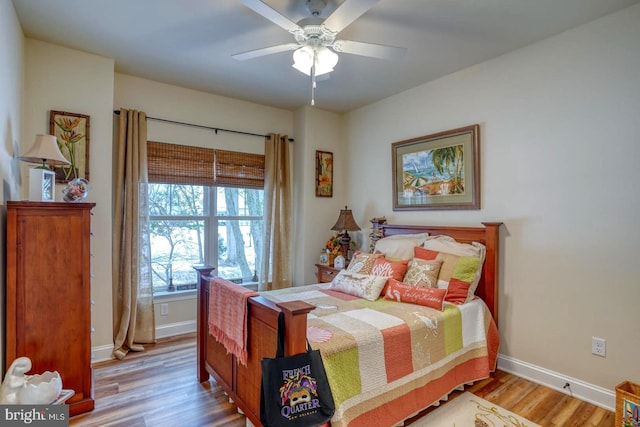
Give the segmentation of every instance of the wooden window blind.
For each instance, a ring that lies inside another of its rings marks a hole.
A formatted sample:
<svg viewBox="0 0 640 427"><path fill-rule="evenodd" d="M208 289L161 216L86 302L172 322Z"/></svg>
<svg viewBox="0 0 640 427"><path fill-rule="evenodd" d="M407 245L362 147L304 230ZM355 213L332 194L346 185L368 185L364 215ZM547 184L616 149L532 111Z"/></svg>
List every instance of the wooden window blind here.
<svg viewBox="0 0 640 427"><path fill-rule="evenodd" d="M214 185L221 186L251 188L264 188L264 174L265 160L264 155L258 154L243 153L223 150L214 150Z"/></svg>
<svg viewBox="0 0 640 427"><path fill-rule="evenodd" d="M264 155L213 149L150 141L147 146L148 168L149 183L157 183L235 187L250 188L264 188Z"/></svg>

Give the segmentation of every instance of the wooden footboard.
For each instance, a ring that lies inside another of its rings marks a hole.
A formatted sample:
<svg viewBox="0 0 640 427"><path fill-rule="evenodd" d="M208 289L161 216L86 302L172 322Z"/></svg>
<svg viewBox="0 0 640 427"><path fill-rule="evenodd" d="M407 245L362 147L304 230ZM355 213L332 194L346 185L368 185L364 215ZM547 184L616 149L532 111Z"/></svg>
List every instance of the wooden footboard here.
<svg viewBox="0 0 640 427"><path fill-rule="evenodd" d="M208 312L212 267L195 267L198 272L197 347L198 381L208 381L210 374L255 426L263 426L260 422L260 400L261 358L266 357L274 357L276 350L277 318L281 310L285 316L286 342L285 351L287 355L300 353L306 351L307 313L315 307L302 301L294 301L277 305L259 296L249 298L248 327L248 360L246 366L237 363L235 356L230 353L208 333Z"/></svg>

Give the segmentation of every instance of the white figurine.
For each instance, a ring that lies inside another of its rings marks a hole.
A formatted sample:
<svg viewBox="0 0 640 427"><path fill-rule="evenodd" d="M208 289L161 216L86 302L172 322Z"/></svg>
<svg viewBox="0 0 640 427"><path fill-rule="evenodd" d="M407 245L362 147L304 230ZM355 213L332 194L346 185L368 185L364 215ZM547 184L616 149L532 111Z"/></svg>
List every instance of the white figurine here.
<svg viewBox="0 0 640 427"><path fill-rule="evenodd" d="M40 375L25 375L32 367L32 361L27 357L19 357L10 366L0 387L0 404L48 404L54 401L59 395L62 389L62 382L59 373L47 371Z"/></svg>

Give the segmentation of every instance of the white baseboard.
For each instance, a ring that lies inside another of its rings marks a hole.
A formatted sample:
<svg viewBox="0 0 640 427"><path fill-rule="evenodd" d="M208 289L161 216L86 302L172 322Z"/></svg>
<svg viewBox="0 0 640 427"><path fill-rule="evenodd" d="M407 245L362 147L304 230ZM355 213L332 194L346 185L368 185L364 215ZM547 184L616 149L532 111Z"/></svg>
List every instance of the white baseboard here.
<svg viewBox="0 0 640 427"><path fill-rule="evenodd" d="M111 344L107 345L92 347L92 363L102 362L114 359L112 355L114 347L115 345Z"/></svg>
<svg viewBox="0 0 640 427"><path fill-rule="evenodd" d="M156 338L164 338L183 334L192 333L197 331L197 324L196 320L188 320L190 321L178 322L164 325L156 326Z"/></svg>
<svg viewBox="0 0 640 427"><path fill-rule="evenodd" d="M498 367L499 369L517 376L543 385L561 392L569 394L574 397L611 411L615 411L615 392L562 374L503 355L498 355ZM567 383L571 384L568 389L563 389L563 386Z"/></svg>
<svg viewBox="0 0 640 427"><path fill-rule="evenodd" d="M195 320L191 321L178 322L170 324L164 325L156 327L156 338L164 338L184 334L196 332L197 328L197 324ZM114 358L112 355L114 347L113 344L94 347L92 347L92 363L96 363L111 360Z"/></svg>

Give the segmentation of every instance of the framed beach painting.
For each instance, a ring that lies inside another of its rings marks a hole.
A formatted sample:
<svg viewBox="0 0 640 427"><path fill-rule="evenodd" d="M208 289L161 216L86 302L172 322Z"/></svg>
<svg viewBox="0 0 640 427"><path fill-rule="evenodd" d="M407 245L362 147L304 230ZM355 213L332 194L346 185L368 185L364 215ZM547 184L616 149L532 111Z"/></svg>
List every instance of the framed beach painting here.
<svg viewBox="0 0 640 427"><path fill-rule="evenodd" d="M89 181L89 152L90 130L90 117L86 115L60 111L50 110L50 134L56 136L59 148L64 157L70 162L70 165L64 166L59 166L55 168L56 178L56 182L67 182L76 178L83 178Z"/></svg>
<svg viewBox="0 0 640 427"><path fill-rule="evenodd" d="M480 140L478 124L463 127L407 140L392 143L393 210L433 210L480 209L480 155L479 150Z"/></svg>
<svg viewBox="0 0 640 427"><path fill-rule="evenodd" d="M315 188L317 197L332 197L333 193L333 153L324 151L316 151L316 184Z"/></svg>

